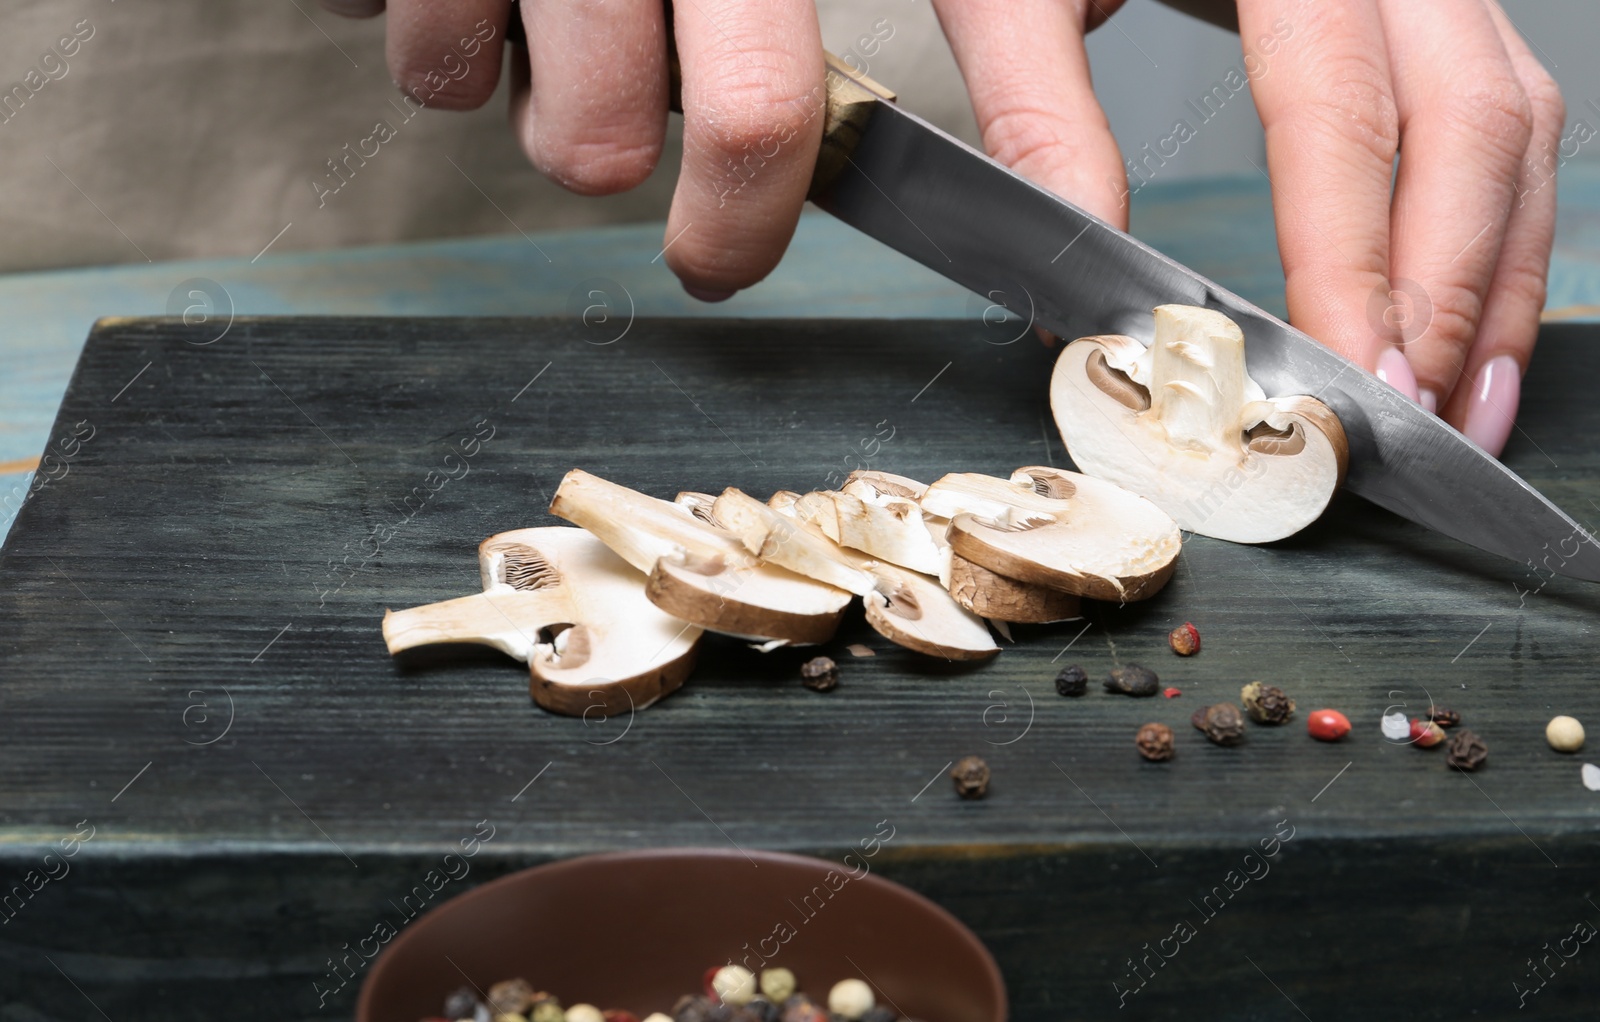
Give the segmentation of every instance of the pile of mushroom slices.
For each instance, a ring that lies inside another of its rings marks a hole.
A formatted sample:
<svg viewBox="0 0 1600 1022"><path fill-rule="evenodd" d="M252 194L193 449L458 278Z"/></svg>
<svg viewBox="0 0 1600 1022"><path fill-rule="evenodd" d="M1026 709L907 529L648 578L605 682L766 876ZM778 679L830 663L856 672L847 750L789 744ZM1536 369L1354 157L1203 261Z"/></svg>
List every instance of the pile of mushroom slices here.
<svg viewBox="0 0 1600 1022"><path fill-rule="evenodd" d="M1081 598L1128 602L1152 597L1172 577L1184 530L1238 542L1267 542L1292 534L1320 516L1343 478L1346 439L1335 413L1311 397L1268 398L1246 372L1243 334L1231 320L1210 309L1172 305L1156 308L1153 344L1118 335L1083 338L1065 347L1050 383L1053 413L1073 459L1087 474L1037 466L1020 468L1007 479L972 473L947 474L930 484L882 472L856 471L838 491L780 492L764 502L735 489L660 500L578 470L566 474L550 511L578 526L525 529L492 536L479 549L483 593L385 615L383 633L391 653L434 642L485 643L529 664L534 701L560 714L614 713L651 704L687 679L703 631L732 635L765 649L823 643L832 637L853 597L860 596L870 626L902 647L947 660L981 660L999 652L985 619L1004 635L1009 623L1045 623L1078 617Z"/></svg>
<svg viewBox="0 0 1600 1022"><path fill-rule="evenodd" d="M491 645L529 664L533 699L558 713L616 712L648 705L684 683L703 631L732 635L766 649L822 643L833 637L853 597L860 596L870 626L902 647L947 660L981 660L999 652L985 617L1003 633L1008 622L1042 623L1079 617L1081 597L1129 602L1157 593L1173 573L1182 538L1175 521L1149 501L1106 481L1052 468L1028 467L1005 479L970 473L948 474L930 485L882 472L855 472L838 491L780 492L764 502L731 487L717 496L685 491L674 501L660 500L577 469L566 474L550 511L578 526L525 529L493 536L479 548L483 593L386 614L382 631L391 654L429 643L467 642Z"/></svg>

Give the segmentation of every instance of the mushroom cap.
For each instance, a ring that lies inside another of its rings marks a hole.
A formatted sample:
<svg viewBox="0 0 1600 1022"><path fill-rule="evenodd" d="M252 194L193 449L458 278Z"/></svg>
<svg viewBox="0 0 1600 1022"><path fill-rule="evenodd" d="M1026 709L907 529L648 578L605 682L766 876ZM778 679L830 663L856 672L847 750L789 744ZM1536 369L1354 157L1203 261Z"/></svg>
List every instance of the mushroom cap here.
<svg viewBox="0 0 1600 1022"><path fill-rule="evenodd" d="M1122 601L1152 597L1172 576L1182 539L1175 522L1151 502L1110 482L1068 471L1035 466L1018 469L1009 480L973 473L953 473L933 482L921 500L925 509L951 519L948 538L952 552L1004 577L1093 598Z"/></svg>
<svg viewBox="0 0 1600 1022"><path fill-rule="evenodd" d="M689 507L654 498L576 469L568 473L552 500L551 512L591 531L619 555L649 576L646 593L659 609L706 629L760 643L812 644L831 638L850 600L850 593L762 562L745 549L737 537L717 525L701 520Z"/></svg>
<svg viewBox="0 0 1600 1022"><path fill-rule="evenodd" d="M740 538L752 553L812 578L822 579L862 596L867 620L879 633L907 649L952 660L983 659L999 651L982 619L961 607L934 578L843 548L812 523L798 516L798 508L805 498L784 492L776 496L771 507L731 487L718 497L712 515Z"/></svg>
<svg viewBox="0 0 1600 1022"><path fill-rule="evenodd" d="M657 609L646 596L644 577L592 535L577 528L542 527L497 534L479 546L483 593L384 615L383 631L390 653L434 642L470 642L491 646L529 664L531 695L538 704L557 713L580 715L596 708L607 714L645 707L682 684L693 665L701 630Z"/></svg>
<svg viewBox="0 0 1600 1022"><path fill-rule="evenodd" d="M1082 337L1066 346L1056 364L1051 381L1051 405L1058 427L1074 462L1082 471L1146 496L1175 519L1183 530L1241 543L1267 542L1295 534L1322 514L1342 480L1347 461L1347 440L1336 415L1325 404L1308 397L1265 398L1249 376L1242 376L1237 409L1218 409L1218 415L1227 414L1226 428L1218 432L1229 441L1211 448L1174 442L1157 409L1152 408L1153 355L1142 343L1125 335ZM1238 372L1243 375L1241 347Z"/></svg>

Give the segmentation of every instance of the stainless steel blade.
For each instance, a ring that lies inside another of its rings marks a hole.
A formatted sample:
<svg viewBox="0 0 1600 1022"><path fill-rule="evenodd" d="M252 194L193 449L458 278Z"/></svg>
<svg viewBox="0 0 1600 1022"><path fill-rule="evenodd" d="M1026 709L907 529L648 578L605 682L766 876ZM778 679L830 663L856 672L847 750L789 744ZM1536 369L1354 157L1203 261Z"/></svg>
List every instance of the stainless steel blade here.
<svg viewBox="0 0 1600 1022"><path fill-rule="evenodd" d="M1354 364L1250 303L1041 188L892 103L878 103L846 167L817 200L819 206L863 232L1012 311L1066 337L1119 332L1150 342L1155 305L1177 303L1216 308L1233 318L1245 332L1248 370L1270 396L1309 393L1333 407L1351 441L1347 488L1391 511L1464 542L1527 564L1532 570L1600 581L1600 545L1582 526L1465 437Z"/></svg>

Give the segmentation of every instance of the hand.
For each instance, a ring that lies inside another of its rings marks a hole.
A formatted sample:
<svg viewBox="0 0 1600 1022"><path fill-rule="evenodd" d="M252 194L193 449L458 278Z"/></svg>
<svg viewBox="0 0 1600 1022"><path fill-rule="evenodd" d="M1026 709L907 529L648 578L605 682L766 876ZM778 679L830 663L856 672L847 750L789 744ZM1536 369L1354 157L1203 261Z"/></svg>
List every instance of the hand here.
<svg viewBox="0 0 1600 1022"><path fill-rule="evenodd" d="M681 68L684 127L684 158L664 237L666 262L695 297L717 301L761 280L775 267L794 232L815 164L824 122L823 49L813 0L696 0L675 5L674 35ZM663 0L525 0L520 5L528 47L514 49L512 122L524 149L538 170L575 192L594 196L628 190L648 178L661 156L668 108L667 42ZM483 19L505 32L510 0L388 0L387 52L391 74L409 94L446 58L451 44ZM480 106L493 91L500 72L499 47L486 47L468 74L427 98L430 106L462 110ZM384 0L321 0L330 10L353 15L377 14Z"/></svg>

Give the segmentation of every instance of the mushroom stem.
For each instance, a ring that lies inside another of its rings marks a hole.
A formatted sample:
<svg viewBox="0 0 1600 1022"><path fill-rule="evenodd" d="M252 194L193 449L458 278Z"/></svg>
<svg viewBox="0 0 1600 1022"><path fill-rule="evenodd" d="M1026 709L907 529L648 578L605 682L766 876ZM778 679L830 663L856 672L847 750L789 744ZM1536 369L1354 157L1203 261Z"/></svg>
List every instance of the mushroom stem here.
<svg viewBox="0 0 1600 1022"><path fill-rule="evenodd" d="M1212 310L1167 305L1156 308L1151 370L1151 410L1164 426L1171 446L1208 453L1240 449L1239 411L1247 402L1243 332L1228 318Z"/></svg>

